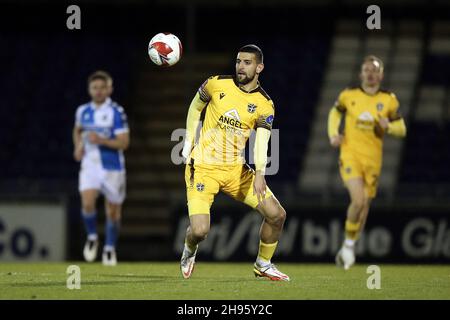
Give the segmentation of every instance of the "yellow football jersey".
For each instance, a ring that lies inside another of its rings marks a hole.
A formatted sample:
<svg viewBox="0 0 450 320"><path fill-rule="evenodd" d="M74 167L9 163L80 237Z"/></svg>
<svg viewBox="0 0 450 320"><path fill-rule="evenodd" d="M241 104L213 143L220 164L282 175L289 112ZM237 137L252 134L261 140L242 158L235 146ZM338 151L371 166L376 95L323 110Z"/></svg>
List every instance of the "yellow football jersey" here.
<svg viewBox="0 0 450 320"><path fill-rule="evenodd" d="M337 109L345 114L344 120L345 124L344 129L344 139L341 148L341 157L346 157L350 153L354 155L359 155L371 158L372 160L381 162L384 131L379 124L380 117L389 118L390 122L401 118L399 111L399 103L395 95L389 91L379 90L376 94L372 95L368 94L360 87L344 89L340 94L335 104Z"/></svg>
<svg viewBox="0 0 450 320"><path fill-rule="evenodd" d="M205 81L199 89L199 94L202 101L207 102L206 111L204 115L203 123L198 142L195 146L191 155L196 163L202 163L222 165L245 163L244 151L246 143L250 135L252 130L261 127L271 130L274 117L274 105L271 99L258 83L257 88L249 92L245 91L239 87L233 76L212 76Z"/></svg>

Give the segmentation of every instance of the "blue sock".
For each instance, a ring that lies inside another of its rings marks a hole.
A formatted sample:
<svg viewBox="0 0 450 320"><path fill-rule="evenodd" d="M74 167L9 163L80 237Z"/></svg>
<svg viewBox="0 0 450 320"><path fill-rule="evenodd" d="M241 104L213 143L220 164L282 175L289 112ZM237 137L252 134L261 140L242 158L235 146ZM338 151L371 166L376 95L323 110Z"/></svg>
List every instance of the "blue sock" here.
<svg viewBox="0 0 450 320"><path fill-rule="evenodd" d="M82 216L84 221L85 227L88 237L92 239L97 237L96 218L96 212L91 213L87 213L82 211Z"/></svg>
<svg viewBox="0 0 450 320"><path fill-rule="evenodd" d="M112 221L111 219L107 219L106 226L106 233L105 248L109 249L113 249L115 248L118 236L119 228L119 221Z"/></svg>

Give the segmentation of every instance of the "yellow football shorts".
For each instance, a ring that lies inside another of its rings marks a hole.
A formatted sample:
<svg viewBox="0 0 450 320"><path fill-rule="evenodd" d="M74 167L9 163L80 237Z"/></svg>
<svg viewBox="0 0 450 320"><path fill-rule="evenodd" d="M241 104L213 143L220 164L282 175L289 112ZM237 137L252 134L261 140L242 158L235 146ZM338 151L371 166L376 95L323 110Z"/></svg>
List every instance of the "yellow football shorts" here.
<svg viewBox="0 0 450 320"><path fill-rule="evenodd" d="M253 194L253 183L255 176L255 171L246 164L232 165L226 165L222 166L218 165L196 164L193 160L191 163L187 164L185 170L185 178L187 193L189 216L199 214L210 214L210 208L214 200L215 195L220 191L224 192L236 200L244 203L255 209L258 204L257 196ZM269 198L273 194L267 186L265 199Z"/></svg>
<svg viewBox="0 0 450 320"><path fill-rule="evenodd" d="M379 178L381 171L381 161L375 161L369 158L365 157L357 156L352 154L341 155L339 162L339 166L340 174L344 182L348 181L349 179L356 178L362 178L364 182L364 187L366 196L372 198L376 196L378 185Z"/></svg>

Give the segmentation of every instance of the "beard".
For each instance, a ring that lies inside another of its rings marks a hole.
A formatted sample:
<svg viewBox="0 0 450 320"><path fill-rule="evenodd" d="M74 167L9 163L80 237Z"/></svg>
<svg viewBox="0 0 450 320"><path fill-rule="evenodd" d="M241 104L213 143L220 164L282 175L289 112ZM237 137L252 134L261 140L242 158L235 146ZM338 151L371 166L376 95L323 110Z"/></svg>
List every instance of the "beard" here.
<svg viewBox="0 0 450 320"><path fill-rule="evenodd" d="M244 76L244 77L240 79L238 73L236 73L236 78L238 83L242 85L245 85L252 81L254 79L255 75L251 76L253 77L249 77L246 75L242 75L240 76Z"/></svg>

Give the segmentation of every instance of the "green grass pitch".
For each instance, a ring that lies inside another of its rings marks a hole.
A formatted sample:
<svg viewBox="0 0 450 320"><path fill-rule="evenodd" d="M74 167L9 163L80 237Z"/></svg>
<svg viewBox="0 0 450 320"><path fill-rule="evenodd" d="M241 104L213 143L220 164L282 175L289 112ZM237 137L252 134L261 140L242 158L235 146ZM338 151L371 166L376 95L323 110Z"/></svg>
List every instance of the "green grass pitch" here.
<svg viewBox="0 0 450 320"><path fill-rule="evenodd" d="M367 280L370 275L367 271L367 264L358 264L348 271L336 268L333 264L296 264L282 263L277 266L291 277L291 282L275 282L260 278L255 278L252 272L252 263L208 263L199 261L196 265L192 278L188 280L181 279L178 263L120 263L115 267L104 267L99 263L90 264L74 262L60 263L24 263L18 264L0 263L0 299L183 299L213 299L217 300L236 299L261 299L265 300L282 299L450 299L450 267L446 265L381 265L381 289L367 289ZM78 265L81 270L81 289L69 290L66 285L68 275L66 271L70 264Z"/></svg>

